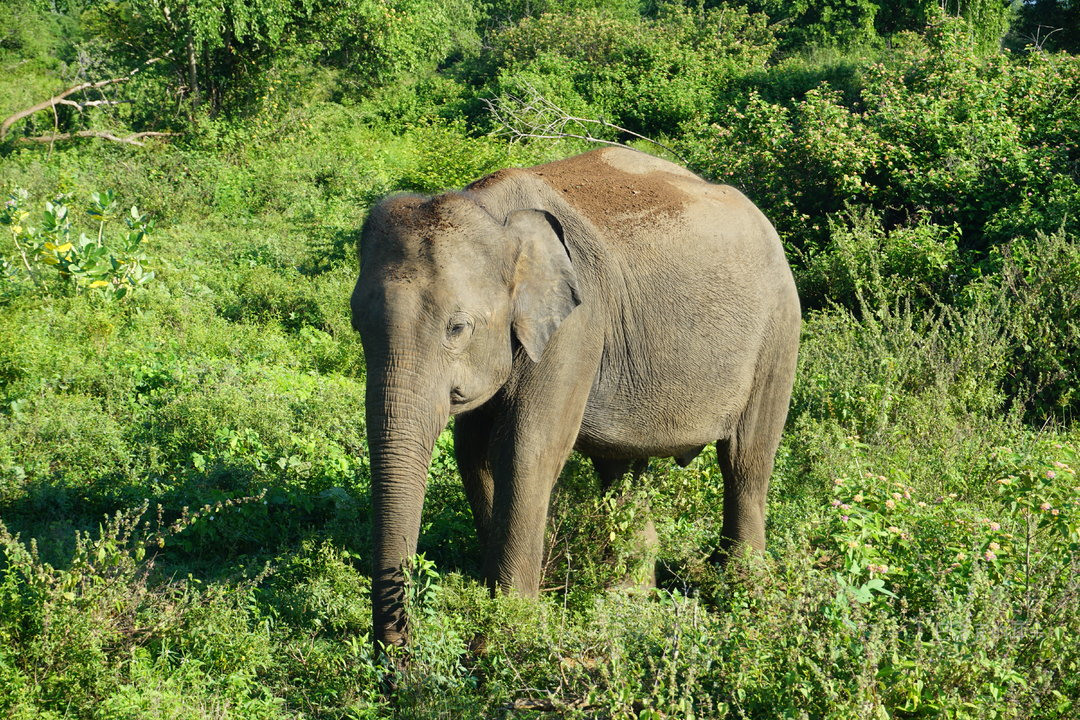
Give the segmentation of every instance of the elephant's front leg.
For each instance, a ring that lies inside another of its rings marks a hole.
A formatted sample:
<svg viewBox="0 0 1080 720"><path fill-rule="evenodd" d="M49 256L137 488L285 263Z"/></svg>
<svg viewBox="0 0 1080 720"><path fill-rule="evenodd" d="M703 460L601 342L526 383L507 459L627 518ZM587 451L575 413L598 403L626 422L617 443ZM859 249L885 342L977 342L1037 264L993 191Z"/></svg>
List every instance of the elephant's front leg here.
<svg viewBox="0 0 1080 720"><path fill-rule="evenodd" d="M544 537L551 493L563 466L576 441L600 357L601 340L590 341L575 323L575 312L563 325L538 364L533 363L522 353L516 358L512 382L507 389L503 428L496 427L493 436L494 503L492 521L492 542L487 557L485 573L492 588L512 589L527 597L538 595L544 550Z"/></svg>

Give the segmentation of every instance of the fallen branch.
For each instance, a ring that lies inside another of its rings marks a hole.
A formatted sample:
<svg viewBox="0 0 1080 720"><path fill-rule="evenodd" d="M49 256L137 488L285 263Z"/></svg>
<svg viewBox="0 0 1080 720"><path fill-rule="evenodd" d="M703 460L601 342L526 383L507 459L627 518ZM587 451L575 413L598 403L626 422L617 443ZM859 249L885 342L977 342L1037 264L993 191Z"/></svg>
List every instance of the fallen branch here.
<svg viewBox="0 0 1080 720"><path fill-rule="evenodd" d="M39 111L54 108L59 104L75 105L81 108L104 104L115 104L122 101L111 101L107 100L89 101L80 104L66 99L70 95L87 90L97 89L111 85L128 81L144 68L165 58L172 52L160 57L151 58L138 67L123 76L91 82L82 83L69 88L49 99L17 112L5 119L0 125L0 142L5 138L11 126L16 122Z"/></svg>
<svg viewBox="0 0 1080 720"><path fill-rule="evenodd" d="M598 708L597 705L581 700L573 700L566 702L562 702L551 699L526 699L517 699L505 705L500 709L511 711L531 711L552 712L575 711L585 711Z"/></svg>
<svg viewBox="0 0 1080 720"><path fill-rule="evenodd" d="M52 142L80 137L93 137L140 146L146 145L140 139L148 137L174 136L180 134L171 132L140 132L121 137L107 131L83 130L74 132L18 138L20 142Z"/></svg>
<svg viewBox="0 0 1080 720"><path fill-rule="evenodd" d="M583 700L560 701L553 698L540 699L522 698L503 705L500 709L507 711L534 711L554 713L595 711L601 709L600 705ZM635 713L639 713L646 709L645 703L636 700L631 704ZM661 713L656 713L660 718L665 716Z"/></svg>
<svg viewBox="0 0 1080 720"><path fill-rule="evenodd" d="M616 146L626 146L622 143L594 136L588 126L599 126L646 141L666 151L687 165L686 160L669 146L625 128L601 119L584 118L572 115L545 97L529 83L524 84L528 96L523 98L513 94L509 94L493 99L484 99L484 103L495 120L513 140L529 138L538 139L558 139L569 138Z"/></svg>

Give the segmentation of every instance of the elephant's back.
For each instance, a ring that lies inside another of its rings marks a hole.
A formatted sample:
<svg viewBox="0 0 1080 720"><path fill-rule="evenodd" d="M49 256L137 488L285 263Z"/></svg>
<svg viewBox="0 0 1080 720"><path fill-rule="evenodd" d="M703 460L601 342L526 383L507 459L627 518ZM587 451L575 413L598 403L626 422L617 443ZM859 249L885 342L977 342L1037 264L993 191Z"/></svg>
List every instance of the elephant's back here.
<svg viewBox="0 0 1080 720"><path fill-rule="evenodd" d="M775 229L753 203L734 187L711 184L674 164L634 151L607 149L530 169L596 228L579 250L603 255L595 276L583 279L606 312L604 355L582 427L582 447L601 453L618 446L642 448L652 438L649 454L676 454L726 435L743 410L751 390L758 359L776 323L799 312L793 279Z"/></svg>
<svg viewBox="0 0 1080 720"><path fill-rule="evenodd" d="M582 423L578 447L598 456L616 456L625 447L646 455L680 454L727 435L746 404L760 353L774 327L799 316L794 285L777 233L758 209L737 189L707 182L673 163L626 148L605 148L553 163L500 171L465 189L497 219L516 209L541 208L552 212L563 225L566 243L578 273L584 303L595 316L597 331L605 334L603 355Z"/></svg>
<svg viewBox="0 0 1080 720"><path fill-rule="evenodd" d="M604 148L563 160L529 168L525 171L541 181L572 207L599 227L606 228L613 223L643 225L684 213L694 199L684 186L688 184L708 185L692 173L674 164L647 154L625 148Z"/></svg>

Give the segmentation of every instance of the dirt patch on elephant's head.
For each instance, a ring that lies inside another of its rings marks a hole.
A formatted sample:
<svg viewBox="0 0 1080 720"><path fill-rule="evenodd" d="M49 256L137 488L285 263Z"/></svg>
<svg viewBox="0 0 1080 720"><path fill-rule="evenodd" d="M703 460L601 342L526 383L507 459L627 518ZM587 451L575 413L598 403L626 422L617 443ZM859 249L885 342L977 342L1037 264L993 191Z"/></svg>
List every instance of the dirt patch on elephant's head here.
<svg viewBox="0 0 1080 720"><path fill-rule="evenodd" d="M493 221L478 205L458 192L431 197L407 194L390 196L373 208L365 224L360 241L360 258L362 267L367 261L380 268L383 276L400 281L410 281L440 265L446 255L453 256L461 236L481 236Z"/></svg>
<svg viewBox="0 0 1080 720"><path fill-rule="evenodd" d="M643 225L659 218L682 214L693 198L686 190L687 179L696 177L681 168L644 154L641 161L631 155L634 151L619 149L602 149L564 160L531 168L527 171L540 178L595 223L604 224L616 221L633 225Z"/></svg>

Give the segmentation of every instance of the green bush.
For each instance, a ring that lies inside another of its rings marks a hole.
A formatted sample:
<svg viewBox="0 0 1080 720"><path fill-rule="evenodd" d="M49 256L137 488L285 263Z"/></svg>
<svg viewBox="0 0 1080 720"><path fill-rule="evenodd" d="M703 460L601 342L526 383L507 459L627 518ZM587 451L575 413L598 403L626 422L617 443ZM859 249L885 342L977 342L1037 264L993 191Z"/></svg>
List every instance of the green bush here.
<svg viewBox="0 0 1080 720"><path fill-rule="evenodd" d="M1068 56L980 57L966 44L964 23L950 20L935 27L925 41L902 48L897 56L863 67L859 100L853 103L825 87L790 105L765 101L755 90L743 101L721 109L712 125L703 121L679 143L685 155L705 175L743 187L774 222L790 247L813 252L827 244L828 216L849 204L866 204L881 213L887 229L920 216L938 225L959 225L963 247L980 251L1012 239L1013 233L1053 232L1066 220L1064 209L1077 192L1069 143L1059 140L1062 129L1076 125L1075 106L1063 107L1051 100L1055 93L1031 91L1050 81L1059 89L1076 85L1076 60Z"/></svg>
<svg viewBox="0 0 1080 720"><path fill-rule="evenodd" d="M1029 419L1037 422L1049 417L1068 418L1075 414L1078 404L1074 380L1080 370L1075 363L1080 346L1080 308L1075 290L1080 279L1080 250L1074 240L1061 232L1050 234L1037 234L1032 238L1020 238L996 250L995 260L1001 267L998 291L1005 328L1012 340L1011 366L1016 369L1006 378L1005 386L1009 394L1023 401Z"/></svg>
<svg viewBox="0 0 1080 720"><path fill-rule="evenodd" d="M859 307L859 298L874 294L890 297L905 297L925 308L941 302L954 303L957 293L968 279L963 274L972 271L959 252L959 227L937 225L924 218L911 225L901 225L886 231L879 218L865 211L862 215L850 210L830 217L829 244L817 253L803 255L797 278L801 300L810 307L821 307L831 302L850 308Z"/></svg>
<svg viewBox="0 0 1080 720"><path fill-rule="evenodd" d="M116 237L111 231L107 238L104 233L106 224L115 219L118 207L113 192L92 193L87 213L97 224L96 239L84 233L74 236L68 207L61 196L55 203L46 202L40 226L33 226L29 211L24 209L28 196L25 190L17 189L11 193L0 216L0 224L9 228L11 245L21 261L21 268L16 264L19 260L0 259L0 271L8 285L0 290L0 296L17 294L18 290L10 286L29 282L41 293L48 295L50 286L76 290L98 291L113 299L122 299L130 292L153 280L154 272L144 270L142 263L146 258L142 244L151 226L149 219L133 205L125 218L128 232Z"/></svg>
<svg viewBox="0 0 1080 720"><path fill-rule="evenodd" d="M492 94L514 90L515 83L528 82L566 111L595 116L645 135L668 136L696 117L709 113L716 97L737 71L763 66L775 43L762 15L751 15L741 8L713 9L696 17L680 5L663 4L656 20L625 19L597 10L564 15L548 14L526 19L494 36L492 51L476 69L487 76L501 70Z"/></svg>

